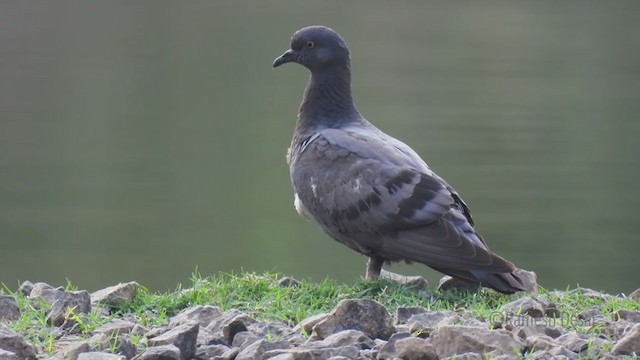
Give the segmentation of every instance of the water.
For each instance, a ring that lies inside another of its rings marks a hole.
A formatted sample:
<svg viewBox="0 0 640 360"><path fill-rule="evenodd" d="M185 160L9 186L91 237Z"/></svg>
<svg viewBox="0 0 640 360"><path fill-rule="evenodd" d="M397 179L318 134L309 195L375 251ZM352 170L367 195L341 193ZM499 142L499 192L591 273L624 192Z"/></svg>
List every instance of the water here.
<svg viewBox="0 0 640 360"><path fill-rule="evenodd" d="M69 279L81 288L94 289L133 279L153 289L172 289L197 269L205 275L225 271L279 271L299 278L353 280L364 274L365 258L334 242L294 212L284 157L307 73L293 64L272 71L270 62L287 48L291 32L305 25L326 24L341 32L352 48L355 99L362 114L381 128L411 145L437 172L453 185L470 205L480 231L494 250L522 267L538 272L542 285L551 288L580 285L613 292L630 292L639 287L640 179L639 146L640 124L640 31L637 2L525 2L364 4L279 2L156 2L31 3L25 1L0 4L0 281L13 286L21 280L45 281L58 285ZM439 276L422 265L399 265L391 269L406 274L421 274L436 282Z"/></svg>

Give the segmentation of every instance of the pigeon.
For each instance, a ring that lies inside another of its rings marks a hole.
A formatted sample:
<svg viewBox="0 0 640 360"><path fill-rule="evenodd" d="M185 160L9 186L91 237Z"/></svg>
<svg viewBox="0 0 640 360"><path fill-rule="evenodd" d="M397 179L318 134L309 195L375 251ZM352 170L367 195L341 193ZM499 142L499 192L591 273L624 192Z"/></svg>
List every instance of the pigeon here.
<svg viewBox="0 0 640 360"><path fill-rule="evenodd" d="M350 52L345 41L336 31L324 26L310 26L299 30L292 35L289 49L273 61L274 68L287 63L297 63L307 68L312 74L304 92L287 158L294 195L294 206L299 214L315 221L333 239L368 257L365 280L379 279L383 264L404 261L408 263L421 263L450 276L507 294L525 290L522 281L514 272L516 268L514 264L492 252L475 228L470 209L457 192L430 168L412 148L382 131L364 118L357 109L352 98Z"/></svg>

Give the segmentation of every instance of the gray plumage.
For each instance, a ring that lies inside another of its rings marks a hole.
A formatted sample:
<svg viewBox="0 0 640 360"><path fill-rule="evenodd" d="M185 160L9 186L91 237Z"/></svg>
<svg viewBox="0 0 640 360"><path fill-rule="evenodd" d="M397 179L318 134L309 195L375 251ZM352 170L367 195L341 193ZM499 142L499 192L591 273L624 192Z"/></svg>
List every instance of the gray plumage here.
<svg viewBox="0 0 640 360"><path fill-rule="evenodd" d="M386 134L367 121L356 109L351 94L350 56L346 43L335 31L323 26L312 26L296 31L291 40L291 48L273 62L274 67L290 62L299 63L310 70L311 76L303 97L292 141L287 156L294 193L295 208L301 214L316 221L328 235L352 249L369 257L366 279L377 279L384 262L408 261L422 263L451 276L478 283L504 293L511 293L524 290L521 281L513 272L515 268L512 263L491 252L482 238L474 229L470 210L455 190L429 168L425 162L406 144Z"/></svg>

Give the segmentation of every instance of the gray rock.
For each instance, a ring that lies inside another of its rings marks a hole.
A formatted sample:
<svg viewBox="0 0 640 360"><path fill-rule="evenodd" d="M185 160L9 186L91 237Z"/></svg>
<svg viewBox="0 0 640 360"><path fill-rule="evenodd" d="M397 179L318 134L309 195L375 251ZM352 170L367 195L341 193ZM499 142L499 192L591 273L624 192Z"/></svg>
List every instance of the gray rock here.
<svg viewBox="0 0 640 360"><path fill-rule="evenodd" d="M504 305L500 309L500 311L507 314L522 315L526 315L530 316L534 318L542 318L545 314L545 304L542 302L532 297L522 297L522 298L515 300Z"/></svg>
<svg viewBox="0 0 640 360"><path fill-rule="evenodd" d="M82 353L89 352L92 350L91 347L87 341L82 341L78 342L74 342L66 346L60 350L58 354L64 359L73 360L77 360L79 355Z"/></svg>
<svg viewBox="0 0 640 360"><path fill-rule="evenodd" d="M19 289L22 294L27 297L28 297L33 289L34 285L32 282L28 281L24 281L20 286Z"/></svg>
<svg viewBox="0 0 640 360"><path fill-rule="evenodd" d="M137 282L130 282L126 283L122 283L96 291L91 294L91 303L96 304L102 304L110 306L116 306L131 302L135 297L137 291L140 286Z"/></svg>
<svg viewBox="0 0 640 360"><path fill-rule="evenodd" d="M344 300L340 301L329 315L313 327L313 331L320 337L325 338L332 334L345 330L353 329L361 331L370 338L388 339L394 333L394 328L392 318L384 307L376 301L365 299L360 299L356 300Z"/></svg>
<svg viewBox="0 0 640 360"><path fill-rule="evenodd" d="M463 353L465 354L455 355L454 356L444 359L447 360L483 360L484 358L480 355L476 353Z"/></svg>
<svg viewBox="0 0 640 360"><path fill-rule="evenodd" d="M241 332L237 333L233 340L232 346L240 348L241 350L256 342L262 338L248 331L244 331L246 332Z"/></svg>
<svg viewBox="0 0 640 360"><path fill-rule="evenodd" d="M462 318L452 311L429 311L427 312L414 315L406 321L412 333L419 332L430 333L437 327L441 325L452 325L462 323Z"/></svg>
<svg viewBox="0 0 640 360"><path fill-rule="evenodd" d="M137 324L133 322L127 320L121 319L116 318L109 322L100 326L94 330L94 333L102 333L109 337L114 335L118 335L127 334L131 332Z"/></svg>
<svg viewBox="0 0 640 360"><path fill-rule="evenodd" d="M538 292L538 288L537 275L535 272L517 268L513 273L520 278L523 284L523 286L527 292Z"/></svg>
<svg viewBox="0 0 640 360"><path fill-rule="evenodd" d="M273 342L269 342L262 339L253 343L239 352L235 359L236 360L249 360L267 358L272 357L264 355L269 351L279 349L288 349L292 346L287 342L283 341Z"/></svg>
<svg viewBox="0 0 640 360"><path fill-rule="evenodd" d="M86 340L92 350L98 351L102 351L106 349L109 349L111 344L111 339L107 336L104 334L100 333L96 333L88 339Z"/></svg>
<svg viewBox="0 0 640 360"><path fill-rule="evenodd" d="M194 356L196 349L196 345L199 328L197 322L192 324L185 324L177 326L169 331L149 340L150 346L167 345L171 344L176 346L180 351L182 360L186 360L191 358Z"/></svg>
<svg viewBox="0 0 640 360"><path fill-rule="evenodd" d="M377 359L378 351L374 349L367 349L363 350L360 350L357 359L362 360L373 360Z"/></svg>
<svg viewBox="0 0 640 360"><path fill-rule="evenodd" d="M374 342L362 332L357 330L345 330L329 336L325 339L318 341L309 341L301 346L305 348L332 348L353 345L357 346L362 349L370 348L374 346Z"/></svg>
<svg viewBox="0 0 640 360"><path fill-rule="evenodd" d="M11 296L5 295L0 295L0 321L4 320L9 321L17 321L20 317L20 310L17 302L15 298Z"/></svg>
<svg viewBox="0 0 640 360"><path fill-rule="evenodd" d="M510 331L521 339L524 340L533 335L543 334L555 339L562 335L564 332L564 330L557 326L553 325L533 324L535 325L515 326L508 326L504 328Z"/></svg>
<svg viewBox="0 0 640 360"><path fill-rule="evenodd" d="M232 344L234 338L237 333L242 332L248 331L246 324L242 320L238 319L232 321L224 326L222 330L223 338L227 344Z"/></svg>
<svg viewBox="0 0 640 360"><path fill-rule="evenodd" d="M473 352L483 354L490 352L494 352L498 355L512 355L521 350L522 344L514 338L512 334L505 330L490 330L479 327L472 327L457 325L444 325L438 327L432 332L430 337L439 357L443 358L467 352Z"/></svg>
<svg viewBox="0 0 640 360"><path fill-rule="evenodd" d="M126 359L131 359L136 356L137 352L137 347L130 341L128 337L124 336L119 336L117 340L116 349L117 354L125 356Z"/></svg>
<svg viewBox="0 0 640 360"><path fill-rule="evenodd" d="M19 360L18 356L14 353L10 351L5 351L7 350L0 349L0 360Z"/></svg>
<svg viewBox="0 0 640 360"><path fill-rule="evenodd" d="M181 354L180 349L173 345L163 345L161 346L149 347L140 354L133 359L135 360L181 360Z"/></svg>
<svg viewBox="0 0 640 360"><path fill-rule="evenodd" d="M288 341L293 345L299 345L305 342L307 339L301 335L299 331L294 331L292 328L281 322L258 322L247 325L247 330L260 337L270 339L271 341L280 340L284 340Z"/></svg>
<svg viewBox="0 0 640 360"><path fill-rule="evenodd" d="M448 291L452 290L463 291L475 292L479 290L481 286L479 282L468 281L446 275L439 280L438 290L443 291Z"/></svg>
<svg viewBox="0 0 640 360"><path fill-rule="evenodd" d="M614 322L607 321L602 324L602 329L604 333L611 339L615 340L620 339L631 330L634 324L625 320L619 320Z"/></svg>
<svg viewBox="0 0 640 360"><path fill-rule="evenodd" d="M86 352L79 354L78 359L79 360L125 360L125 356L118 355L102 352Z"/></svg>
<svg viewBox="0 0 640 360"><path fill-rule="evenodd" d="M245 327L251 324L256 322L256 320L248 315L236 309L233 309L226 311L220 316L215 319L205 328L213 333L220 332L222 331L224 327L235 321L239 321L243 323Z"/></svg>
<svg viewBox="0 0 640 360"><path fill-rule="evenodd" d="M299 287L301 284L301 282L293 278L289 277L284 277L278 280L278 285L282 287Z"/></svg>
<svg viewBox="0 0 640 360"><path fill-rule="evenodd" d="M75 321L68 316L71 310L74 314L85 314L91 312L91 301L89 293L86 291L76 291L74 292L61 292L61 296L54 301L47 316L50 323L54 326L61 326L65 321L73 323Z"/></svg>
<svg viewBox="0 0 640 360"><path fill-rule="evenodd" d="M241 349L233 347L235 348L231 348L221 355L215 357L211 360L235 360Z"/></svg>
<svg viewBox="0 0 640 360"><path fill-rule="evenodd" d="M195 357L199 359L211 359L215 357L220 357L224 355L230 348L224 345L200 345L196 349Z"/></svg>
<svg viewBox="0 0 640 360"><path fill-rule="evenodd" d="M414 315L429 312L429 310L425 308L421 307L398 307L396 311L395 318L396 325L404 323L410 318Z"/></svg>
<svg viewBox="0 0 640 360"><path fill-rule="evenodd" d="M317 314L306 318L306 319L302 320L301 323L297 325L294 329L295 330L301 329L305 334L311 334L315 325L330 315L327 313L320 313L322 314Z"/></svg>
<svg viewBox="0 0 640 360"><path fill-rule="evenodd" d="M636 300L640 300L640 288L638 288L630 294L628 296L629 299Z"/></svg>
<svg viewBox="0 0 640 360"><path fill-rule="evenodd" d="M617 341L612 350L613 355L634 354L640 354L640 324L635 324L632 329L625 334L621 339Z"/></svg>
<svg viewBox="0 0 640 360"><path fill-rule="evenodd" d="M31 291L29 295L29 299L33 302L35 306L39 306L41 302L43 302L48 305L51 306L54 302L63 297L65 292L62 290L54 288L46 283L39 282L34 284Z"/></svg>
<svg viewBox="0 0 640 360"><path fill-rule="evenodd" d="M222 316L223 312L219 307L207 305L199 305L185 309L171 318L168 326L171 328L184 324L192 322L198 323L202 329L207 326L216 318Z"/></svg>
<svg viewBox="0 0 640 360"><path fill-rule="evenodd" d="M624 320L634 323L640 323L640 311L634 311L622 309L616 312L613 317L616 321L621 319Z"/></svg>
<svg viewBox="0 0 640 360"><path fill-rule="evenodd" d="M406 276L391 272L383 269L380 273L380 278L389 280L397 282L407 287L412 288L416 290L426 290L428 287L428 281L424 277L420 276Z"/></svg>
<svg viewBox="0 0 640 360"><path fill-rule="evenodd" d="M412 337L410 333L394 333L385 344L381 344L377 357L379 359L390 359L395 357L396 352L396 348L395 346L397 341L403 339Z"/></svg>
<svg viewBox="0 0 640 360"><path fill-rule="evenodd" d="M594 290L589 288L575 288L577 289L568 290L567 295L578 293L586 297L594 298L605 301L611 298L611 295L605 294Z"/></svg>
<svg viewBox="0 0 640 360"><path fill-rule="evenodd" d="M573 352L579 353L587 349L588 345L588 341L584 339L575 331L571 331L565 334L564 334L555 340L564 347Z"/></svg>
<svg viewBox="0 0 640 360"><path fill-rule="evenodd" d="M348 359L355 359L359 353L358 347L354 346L342 346L344 347L330 348L317 348L312 349L306 348L299 348L272 350L268 351L264 354L263 358L267 359L284 354L291 354L295 360L323 360L335 357L345 357ZM235 360L247 360L238 358Z"/></svg>
<svg viewBox="0 0 640 360"><path fill-rule="evenodd" d="M274 357L269 357L268 360L295 360L295 357L290 353L281 353L281 354L273 356ZM328 359L334 359L334 357L330 358Z"/></svg>
<svg viewBox="0 0 640 360"><path fill-rule="evenodd" d="M429 360L438 360L438 356L436 350L429 340L427 340L415 337L408 337L396 341L395 346L396 353L395 356L402 359Z"/></svg>
<svg viewBox="0 0 640 360"><path fill-rule="evenodd" d="M33 345L25 340L22 336L8 327L2 323L0 323L0 349L2 349L13 353L20 359L36 359L37 348Z"/></svg>

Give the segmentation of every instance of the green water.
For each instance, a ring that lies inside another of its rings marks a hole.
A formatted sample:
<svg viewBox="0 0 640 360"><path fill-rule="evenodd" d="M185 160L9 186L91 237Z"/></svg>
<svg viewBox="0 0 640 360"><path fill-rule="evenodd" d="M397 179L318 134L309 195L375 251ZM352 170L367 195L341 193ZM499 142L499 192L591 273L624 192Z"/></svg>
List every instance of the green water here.
<svg viewBox="0 0 640 360"><path fill-rule="evenodd" d="M355 97L361 113L384 130L408 143L441 175L459 191L471 207L479 229L493 250L521 266L538 272L542 285L550 288L580 285L615 292L630 292L640 286L640 189L640 120L640 3L632 1L600 2L371 2L231 1L45 2L15 1L0 4L0 281L12 285L26 279L64 285L66 277L82 288L94 289L133 279L154 289L171 289L188 278L196 266L203 275L224 271L279 271L299 278L353 280L364 274L365 259L333 241L295 213L284 157L307 74L299 65L271 69L272 60L288 48L290 33L303 26L323 23L339 31L351 46ZM436 282L439 275L420 265L392 267L403 274L421 274Z"/></svg>

